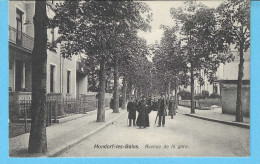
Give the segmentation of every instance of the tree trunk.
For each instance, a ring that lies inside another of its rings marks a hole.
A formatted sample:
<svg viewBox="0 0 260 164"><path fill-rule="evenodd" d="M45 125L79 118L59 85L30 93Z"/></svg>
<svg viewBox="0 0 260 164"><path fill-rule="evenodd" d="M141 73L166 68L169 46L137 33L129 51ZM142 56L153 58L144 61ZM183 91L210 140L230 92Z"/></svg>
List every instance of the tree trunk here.
<svg viewBox="0 0 260 164"><path fill-rule="evenodd" d="M114 101L113 106L114 104L113 113L119 113L119 100L118 85L118 57L119 56L115 55L114 68L114 90L113 97Z"/></svg>
<svg viewBox="0 0 260 164"><path fill-rule="evenodd" d="M101 57L100 68L99 78L100 80L99 88L98 105L97 118L97 122L105 122L105 80L106 82L105 77L105 60L103 56Z"/></svg>
<svg viewBox="0 0 260 164"><path fill-rule="evenodd" d="M122 109L125 109L126 107L126 96L127 82L125 77L123 77L123 83L122 96L123 99L122 104Z"/></svg>
<svg viewBox="0 0 260 164"><path fill-rule="evenodd" d="M47 67L46 69L47 55L47 22L46 5L46 1L35 1L35 6L34 27L35 36L34 39L34 45L32 55L33 60L32 65L32 97L31 116L32 120L31 125L31 129L30 133L29 142L28 153L43 153L47 152L47 147L46 124L47 109L46 98L46 73Z"/></svg>
<svg viewBox="0 0 260 164"><path fill-rule="evenodd" d="M194 73L193 70L194 72L193 66L194 68L193 62L192 60L191 65L191 114L194 114L195 113L194 100Z"/></svg>
<svg viewBox="0 0 260 164"><path fill-rule="evenodd" d="M134 90L134 96L136 100L137 98L137 89L135 85Z"/></svg>
<svg viewBox="0 0 260 164"><path fill-rule="evenodd" d="M105 82L105 92L109 93L107 92L109 92L108 85L108 79L106 79Z"/></svg>
<svg viewBox="0 0 260 164"><path fill-rule="evenodd" d="M238 77L237 92L236 109L236 121L239 122L243 122L243 118L242 103L242 86L243 70L244 59L243 56L243 49L244 45L242 41L240 48L240 54L239 52L240 60L238 73Z"/></svg>
<svg viewBox="0 0 260 164"><path fill-rule="evenodd" d="M169 102L167 102L169 106L170 98L171 86L171 82L169 82L168 85L168 97L167 101Z"/></svg>
<svg viewBox="0 0 260 164"><path fill-rule="evenodd" d="M175 100L174 109L177 109L178 107L178 92L177 94L178 90L178 80L176 77L175 84Z"/></svg>
<svg viewBox="0 0 260 164"><path fill-rule="evenodd" d="M128 87L127 92L127 100L130 100L132 95L133 87L134 86L130 83L131 84L127 85L127 89Z"/></svg>
<svg viewBox="0 0 260 164"><path fill-rule="evenodd" d="M142 97L141 92L141 87L139 86L137 86L137 98L140 99Z"/></svg>

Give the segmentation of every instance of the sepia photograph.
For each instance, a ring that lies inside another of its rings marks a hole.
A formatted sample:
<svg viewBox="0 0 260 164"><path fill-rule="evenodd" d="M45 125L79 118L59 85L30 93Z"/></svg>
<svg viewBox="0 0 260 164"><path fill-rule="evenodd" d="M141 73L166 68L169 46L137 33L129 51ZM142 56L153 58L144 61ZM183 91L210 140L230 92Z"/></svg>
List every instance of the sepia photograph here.
<svg viewBox="0 0 260 164"><path fill-rule="evenodd" d="M51 158L62 157L250 157L250 0L146 0L38 0L8 0L8 57L9 61L8 76L8 95L9 103L8 116L9 158L32 157Z"/></svg>

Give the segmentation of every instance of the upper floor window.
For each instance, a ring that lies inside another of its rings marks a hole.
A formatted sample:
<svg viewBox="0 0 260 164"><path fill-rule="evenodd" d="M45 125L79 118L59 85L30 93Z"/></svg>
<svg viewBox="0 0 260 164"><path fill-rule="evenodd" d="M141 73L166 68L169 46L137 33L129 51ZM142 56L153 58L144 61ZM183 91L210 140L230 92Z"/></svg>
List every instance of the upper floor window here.
<svg viewBox="0 0 260 164"><path fill-rule="evenodd" d="M22 23L23 17L23 12L21 10L17 9L16 10L16 18L17 30L16 39L16 43L21 44L22 40L22 31L23 27Z"/></svg>

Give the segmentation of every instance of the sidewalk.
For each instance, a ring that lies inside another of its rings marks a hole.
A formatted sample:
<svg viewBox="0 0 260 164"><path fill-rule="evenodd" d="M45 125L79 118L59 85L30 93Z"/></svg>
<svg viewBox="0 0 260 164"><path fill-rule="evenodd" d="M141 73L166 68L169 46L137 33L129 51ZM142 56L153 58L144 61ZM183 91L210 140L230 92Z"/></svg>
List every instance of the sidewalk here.
<svg viewBox="0 0 260 164"><path fill-rule="evenodd" d="M109 110L105 110L105 122L96 122L97 115L97 111L93 113L80 118L70 121L59 124L56 124L47 128L47 136L48 152L45 154L36 154L32 155L27 152L28 145L29 141L29 133L28 133L15 137L9 139L9 156L12 157L52 157L56 156L66 150L70 147L76 144L92 135L98 131L104 128L126 113L128 111L120 109L120 113L112 113L112 109L107 109Z"/></svg>
<svg viewBox="0 0 260 164"><path fill-rule="evenodd" d="M181 106L178 106L178 113L188 116L195 117L197 118L221 123L236 126L250 129L250 118L244 117L243 120L244 121L243 123L237 122L235 122L235 115L223 114L222 115L222 110L221 108L217 108L210 110L201 110L195 109L195 114L191 114L190 112L190 108L185 107Z"/></svg>

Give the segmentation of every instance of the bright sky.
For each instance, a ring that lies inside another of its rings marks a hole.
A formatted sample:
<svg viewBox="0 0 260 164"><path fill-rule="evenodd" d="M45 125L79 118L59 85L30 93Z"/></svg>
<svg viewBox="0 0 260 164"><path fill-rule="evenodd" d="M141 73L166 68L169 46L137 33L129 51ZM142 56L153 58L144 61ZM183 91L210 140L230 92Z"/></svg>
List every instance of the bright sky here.
<svg viewBox="0 0 260 164"><path fill-rule="evenodd" d="M145 3L149 5L153 14L153 19L151 23L150 22L151 28L151 33L149 32L138 32L139 36L144 38L147 40L147 44L154 44L157 39L159 43L161 37L163 33L163 31L164 30L160 29L160 25L174 26L175 24L171 17L170 12L170 8L174 7L175 8L181 7L184 5L184 1L147 1L143 3ZM219 5L220 5L223 0L213 1L215 0L208 0L206 1L198 1L196 2L200 2L211 8L215 8Z"/></svg>

